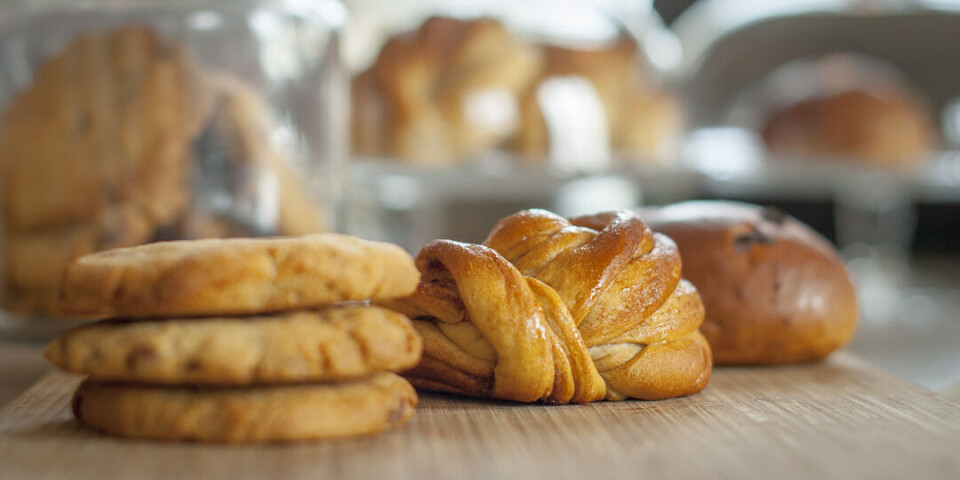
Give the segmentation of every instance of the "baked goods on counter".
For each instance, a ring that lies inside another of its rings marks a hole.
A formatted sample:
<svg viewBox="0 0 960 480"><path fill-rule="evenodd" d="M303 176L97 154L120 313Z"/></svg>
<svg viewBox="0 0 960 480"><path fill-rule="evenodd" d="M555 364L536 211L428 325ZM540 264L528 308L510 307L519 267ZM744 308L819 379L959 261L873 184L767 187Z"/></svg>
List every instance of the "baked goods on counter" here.
<svg viewBox="0 0 960 480"><path fill-rule="evenodd" d="M710 347L697 330L704 316L703 306L695 288L680 276L680 257L673 243L665 236L653 233L636 215L624 211L569 220L541 210L526 210L500 221L483 246L440 240L426 245L415 261L423 276L415 294L388 305L411 316L424 341L424 359L406 375L418 387L480 397L490 397L524 402L583 403L599 400L661 399L697 393L708 383L712 366Z"/></svg>
<svg viewBox="0 0 960 480"><path fill-rule="evenodd" d="M650 227L671 237L679 247L685 276L697 287L706 308L706 317L701 330L711 345L717 365L766 365L805 362L821 359L848 342L856 329L858 310L855 288L841 258L829 242L805 225L777 210L742 203L719 201L696 201L640 210L640 214Z"/></svg>
<svg viewBox="0 0 960 480"><path fill-rule="evenodd" d="M261 234L299 235L326 230L319 202L308 196L285 156L269 142L276 123L265 101L251 86L227 74L205 68L181 46L146 26L131 26L80 35L38 69L31 84L13 98L0 119L0 303L5 309L32 314L60 314L58 296L63 270L72 259L95 252L167 239L238 236ZM247 208L239 212L210 211L208 196L231 197L231 209ZM259 213L262 218L238 223L238 217L254 217Z"/></svg>
<svg viewBox="0 0 960 480"><path fill-rule="evenodd" d="M271 385L254 388L201 389L190 387L165 388L147 385L124 385L86 381L81 384L72 402L74 415L81 423L116 436L173 441L189 440L234 443L269 442L291 442L374 434L403 424L409 419L417 402L416 392L406 380L392 373L380 372L367 379L330 383Z"/></svg>
<svg viewBox="0 0 960 480"><path fill-rule="evenodd" d="M97 253L73 261L63 283L64 312L110 318L70 330L47 346L46 357L62 370L88 376L74 397L73 410L80 423L103 432L130 438L232 442L296 441L368 434L403 425L412 415L418 399L410 383L393 373L411 368L421 360L422 342L407 316L368 304L369 300L387 301L413 293L420 277L409 255L397 246L329 233L289 238L208 240L164 242Z"/></svg>
<svg viewBox="0 0 960 480"><path fill-rule="evenodd" d="M86 375L98 382L133 382L160 385L181 385L240 386L262 384L331 381L362 378L380 371L402 371L415 366L420 359L419 340L410 327L409 320L397 313L383 308L360 306L269 313L238 317L169 318L133 321L128 319L104 320L80 327L54 340L46 351L47 359L65 371Z"/></svg>
<svg viewBox="0 0 960 480"><path fill-rule="evenodd" d="M535 163L549 160L551 152L564 147L556 142L570 135L585 135L583 126L588 123L598 138L585 139L583 143L599 143L605 152L624 152L632 159L659 160L670 157L678 147L684 124L682 105L672 94L647 82L638 60L638 48L632 39L624 35L607 45L586 49L534 44L521 40L496 19L482 18L468 21L433 16L416 31L395 36L384 45L375 63L353 80L353 152L358 155L384 157L415 165L452 165L468 160L471 156L496 149L521 153L520 161ZM552 88L550 84L573 79L576 88Z"/></svg>
<svg viewBox="0 0 960 480"><path fill-rule="evenodd" d="M783 78L793 71L797 77L791 84L800 85L804 82L817 84L809 94L773 108L767 114L761 127L762 139L770 151L791 156L819 158L841 158L879 166L907 166L919 164L935 146L937 139L937 124L930 109L891 66L849 54L832 54L810 67L816 72L806 72L797 67L780 73ZM804 92L810 87L793 87ZM816 77L812 79L803 78L805 74Z"/></svg>
<svg viewBox="0 0 960 480"><path fill-rule="evenodd" d="M368 241L345 235L329 233L299 237L251 239L211 239L188 241L163 242L91 254L76 260L65 270L62 296L64 310L68 313L87 315L145 317L193 315L250 314L320 306L340 302L387 299L401 296L415 289L419 277L408 254L397 245Z"/></svg>

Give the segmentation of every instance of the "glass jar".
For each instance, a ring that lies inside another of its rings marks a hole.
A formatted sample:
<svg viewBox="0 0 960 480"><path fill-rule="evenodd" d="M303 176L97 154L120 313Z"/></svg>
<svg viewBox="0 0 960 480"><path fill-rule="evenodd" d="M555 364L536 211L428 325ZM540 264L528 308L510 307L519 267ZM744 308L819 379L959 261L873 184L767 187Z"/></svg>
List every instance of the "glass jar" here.
<svg viewBox="0 0 960 480"><path fill-rule="evenodd" d="M59 278L66 263L90 252L163 240L239 236L292 235L335 229L347 135L348 79L339 59L339 34L347 13L335 0L189 1L183 0L143 1L99 0L95 1L22 1L0 6L0 296L6 334L58 311Z"/></svg>

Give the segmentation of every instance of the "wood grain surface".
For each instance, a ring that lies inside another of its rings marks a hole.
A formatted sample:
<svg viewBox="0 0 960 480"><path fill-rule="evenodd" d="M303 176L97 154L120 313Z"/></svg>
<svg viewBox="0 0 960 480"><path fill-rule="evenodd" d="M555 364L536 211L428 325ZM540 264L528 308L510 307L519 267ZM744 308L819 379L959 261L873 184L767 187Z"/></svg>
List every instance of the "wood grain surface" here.
<svg viewBox="0 0 960 480"><path fill-rule="evenodd" d="M717 369L707 390L693 397L655 402L605 402L576 406L545 406L471 400L448 396L424 395L412 423L396 431L367 438L309 444L244 446L162 443L113 439L83 429L74 422L67 406L78 377L53 372L0 411L0 478L148 479L333 478L359 479L556 478L837 478L960 479L960 405L909 382L876 369L849 355L841 354L824 363L794 367Z"/></svg>

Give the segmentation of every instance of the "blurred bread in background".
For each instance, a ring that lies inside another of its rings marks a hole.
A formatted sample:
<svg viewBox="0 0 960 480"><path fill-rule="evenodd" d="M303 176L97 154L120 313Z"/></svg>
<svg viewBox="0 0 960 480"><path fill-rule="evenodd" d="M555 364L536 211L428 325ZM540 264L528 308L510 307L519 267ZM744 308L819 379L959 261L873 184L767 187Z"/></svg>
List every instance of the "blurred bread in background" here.
<svg viewBox="0 0 960 480"><path fill-rule="evenodd" d="M796 91L808 93L771 109L762 124L760 132L769 151L792 156L844 158L869 164L887 166L904 166L921 163L937 142L936 122L929 108L894 68L879 61L849 54L832 54L805 69L788 66L779 74L783 78L791 73L795 77L775 79L797 87ZM809 83L818 85L811 91Z"/></svg>
<svg viewBox="0 0 960 480"><path fill-rule="evenodd" d="M374 65L353 81L353 152L360 155L389 156L410 164L441 165L454 163L470 154L498 146L514 133L517 125L516 98L530 84L540 67L540 52L521 43L500 22L484 18L468 21L433 16L416 31L394 37L384 45Z"/></svg>
<svg viewBox="0 0 960 480"><path fill-rule="evenodd" d="M631 154L629 158L662 159L676 153L683 131L684 117L681 104L674 95L649 83L638 59L640 55L635 41L624 34L605 47L582 49L526 43L497 20L486 18L465 21L446 17L431 17L416 31L395 36L384 45L374 65L353 79L352 140L354 155L388 157L414 165L450 165L468 160L471 156L495 149L515 151L527 163L541 163L548 160L553 147L550 137L577 130L579 125L597 130L605 149ZM547 81L559 78L578 78L586 81L587 89L554 91L554 95L544 94ZM598 104L601 118L592 118L573 106L582 101ZM566 118L550 118L544 103L562 104L556 111ZM573 128L552 128L557 122Z"/></svg>
<svg viewBox="0 0 960 480"><path fill-rule="evenodd" d="M682 106L678 99L668 92L649 84L638 59L639 54L636 43L628 36L621 36L616 42L606 48L589 50L544 45L544 67L535 83L525 93L521 101L522 121L515 143L516 150L528 158L541 159L550 152L550 130L544 114L543 102L568 100L563 98L550 98L542 95L542 87L547 79L554 77L579 76L589 81L604 110L610 148L614 151L630 154L630 159L646 161L668 157L676 152L683 133L684 121Z"/></svg>

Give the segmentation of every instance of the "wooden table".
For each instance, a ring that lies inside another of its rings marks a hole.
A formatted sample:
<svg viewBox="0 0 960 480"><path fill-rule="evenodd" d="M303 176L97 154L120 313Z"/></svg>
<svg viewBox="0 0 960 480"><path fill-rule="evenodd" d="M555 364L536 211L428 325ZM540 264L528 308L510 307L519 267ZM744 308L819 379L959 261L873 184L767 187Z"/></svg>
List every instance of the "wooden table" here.
<svg viewBox="0 0 960 480"><path fill-rule="evenodd" d="M820 364L777 368L729 368L716 370L708 388L698 396L657 402L606 402L577 406L542 406L471 400L448 396L424 395L412 423L396 431L368 438L298 445L227 446L203 444L171 444L113 439L83 429L73 421L67 405L78 378L60 373L50 374L0 411L0 478L147 478L169 479L192 478L345 478L349 479L564 478L590 479L603 478L839 478L960 479L960 405L925 389L874 368L846 353Z"/></svg>

